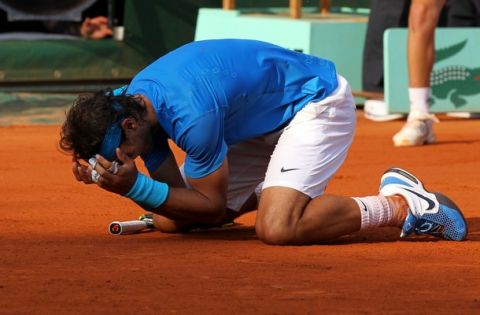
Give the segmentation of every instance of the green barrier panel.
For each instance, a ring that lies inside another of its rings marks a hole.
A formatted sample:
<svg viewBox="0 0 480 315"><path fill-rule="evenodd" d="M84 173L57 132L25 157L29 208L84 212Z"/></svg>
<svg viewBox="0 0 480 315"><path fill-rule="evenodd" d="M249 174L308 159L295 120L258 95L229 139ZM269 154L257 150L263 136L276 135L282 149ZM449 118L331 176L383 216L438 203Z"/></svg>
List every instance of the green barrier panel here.
<svg viewBox="0 0 480 315"><path fill-rule="evenodd" d="M353 90L361 90L361 72L363 48L367 21L366 17L342 15L338 14L323 16L319 14L313 15L297 20L283 16L273 15L241 14L239 10L200 9L196 29L195 40L200 40L226 38L238 38L262 40L276 44L280 46L332 60L336 64L337 70L340 74L348 79Z"/></svg>
<svg viewBox="0 0 480 315"><path fill-rule="evenodd" d="M0 58L0 91L16 90L16 86L23 86L30 91L58 84L77 84L81 81L93 80L97 81L117 81L128 80L139 70L147 64L150 59L146 53L139 49L135 49L125 43L109 39L102 40L9 40L1 41Z"/></svg>
<svg viewBox="0 0 480 315"><path fill-rule="evenodd" d="M437 28L435 35L436 59L431 77L432 93L431 112L480 112L480 61L478 57L480 50L480 28ZM407 47L407 29L389 29L384 33L385 100L390 113L408 113L409 109L408 90Z"/></svg>
<svg viewBox="0 0 480 315"><path fill-rule="evenodd" d="M154 0L146 1L126 0L125 4L124 23L126 34L125 40L129 43L143 48L149 52L152 61L165 54L189 42L193 41L195 29L197 14L200 7L221 7L221 0L177 0L173 1L165 0Z"/></svg>
<svg viewBox="0 0 480 315"><path fill-rule="evenodd" d="M78 94L67 94L25 93L0 93L0 126L11 125L49 124L61 124L65 119L65 112L78 96Z"/></svg>
<svg viewBox="0 0 480 315"><path fill-rule="evenodd" d="M127 83L137 72L157 58L180 46L193 40L197 14L199 6L221 6L221 0L184 0L172 1L162 0L142 1L126 0L124 10L125 38L123 42L110 39L96 40L6 40L0 42L0 92L66 92L95 90L106 87L114 87Z"/></svg>

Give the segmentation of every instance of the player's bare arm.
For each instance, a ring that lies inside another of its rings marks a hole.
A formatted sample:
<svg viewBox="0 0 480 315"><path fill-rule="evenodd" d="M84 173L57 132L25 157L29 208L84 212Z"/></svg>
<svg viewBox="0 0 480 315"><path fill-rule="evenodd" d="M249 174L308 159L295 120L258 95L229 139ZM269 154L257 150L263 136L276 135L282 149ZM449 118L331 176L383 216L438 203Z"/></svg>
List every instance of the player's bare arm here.
<svg viewBox="0 0 480 315"><path fill-rule="evenodd" d="M168 184L172 187L185 188L186 186L184 181L181 175L179 170L178 165L171 150L169 150L168 154L164 162L154 171L150 173L150 177L158 181L164 182Z"/></svg>
<svg viewBox="0 0 480 315"><path fill-rule="evenodd" d="M169 196L164 204L154 212L175 220L190 222L195 222L203 224L214 225L220 222L224 218L226 209L226 199L228 183L227 184L228 172L228 162L225 160L221 167L212 173L202 178L195 179L189 178L189 183L192 187L191 189L181 188L171 188Z"/></svg>
<svg viewBox="0 0 480 315"><path fill-rule="evenodd" d="M152 212L180 222L195 222L199 224L214 224L220 222L225 215L228 166L226 160L219 169L207 176L199 179L190 179L191 189L177 187L180 183L181 177L176 180L177 186L170 186L168 196L164 203L159 207L155 209L147 209ZM138 171L134 160L124 153L121 149L117 149L117 158L121 163L116 174L113 174L107 170L111 167L111 162L105 159L101 156L96 156L98 162L95 169L100 175L97 184L102 188L108 191L124 196L130 191L138 175ZM168 173L176 174L172 169L172 165L178 171L175 161L170 158L165 160L155 173L157 178L164 177L159 175L163 169Z"/></svg>

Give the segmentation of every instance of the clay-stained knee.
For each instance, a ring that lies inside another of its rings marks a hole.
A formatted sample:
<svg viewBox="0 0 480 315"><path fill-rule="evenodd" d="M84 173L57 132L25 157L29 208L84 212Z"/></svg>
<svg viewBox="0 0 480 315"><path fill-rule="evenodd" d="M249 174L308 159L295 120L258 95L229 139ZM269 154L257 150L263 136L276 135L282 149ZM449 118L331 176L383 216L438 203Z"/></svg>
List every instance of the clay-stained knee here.
<svg viewBox="0 0 480 315"><path fill-rule="evenodd" d="M295 244L299 242L297 224L301 217L305 207L310 200L308 196L298 191L291 188L283 187L267 187L262 193L257 214L256 227L256 231L259 238L265 243L275 245L280 245Z"/></svg>

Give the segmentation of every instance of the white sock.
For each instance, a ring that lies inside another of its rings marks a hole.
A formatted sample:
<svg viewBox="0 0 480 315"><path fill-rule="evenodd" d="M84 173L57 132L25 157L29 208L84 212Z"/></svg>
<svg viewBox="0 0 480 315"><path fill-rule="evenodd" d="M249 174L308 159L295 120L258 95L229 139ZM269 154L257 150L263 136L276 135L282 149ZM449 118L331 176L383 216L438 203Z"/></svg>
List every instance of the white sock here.
<svg viewBox="0 0 480 315"><path fill-rule="evenodd" d="M415 115L421 116L429 113L429 99L431 96L431 88L429 87L414 88L410 87L408 90L409 94L410 108L410 116Z"/></svg>
<svg viewBox="0 0 480 315"><path fill-rule="evenodd" d="M360 197L352 197L357 203L359 207L361 215L361 230L369 229L375 227L386 226L390 222L393 217L393 209L385 196L380 194L376 196Z"/></svg>

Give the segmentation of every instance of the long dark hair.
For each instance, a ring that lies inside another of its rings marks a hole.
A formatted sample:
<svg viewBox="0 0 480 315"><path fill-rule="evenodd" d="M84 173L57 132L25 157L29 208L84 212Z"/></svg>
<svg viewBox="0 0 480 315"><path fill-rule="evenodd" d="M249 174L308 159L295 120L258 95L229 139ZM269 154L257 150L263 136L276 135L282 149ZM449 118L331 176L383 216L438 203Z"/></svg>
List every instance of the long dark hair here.
<svg viewBox="0 0 480 315"><path fill-rule="evenodd" d="M75 157L86 160L98 153L107 128L114 122L123 118L132 117L140 121L145 119L147 110L145 104L139 96L122 94L115 97L110 89L87 95L80 95L75 101L66 114L66 119L61 128L59 144L61 150L68 153L72 153Z"/></svg>

